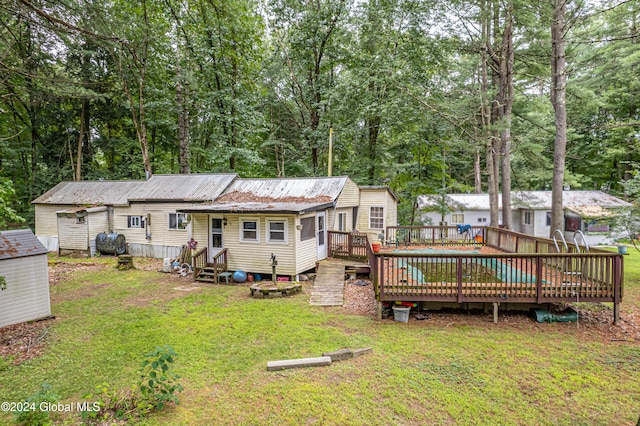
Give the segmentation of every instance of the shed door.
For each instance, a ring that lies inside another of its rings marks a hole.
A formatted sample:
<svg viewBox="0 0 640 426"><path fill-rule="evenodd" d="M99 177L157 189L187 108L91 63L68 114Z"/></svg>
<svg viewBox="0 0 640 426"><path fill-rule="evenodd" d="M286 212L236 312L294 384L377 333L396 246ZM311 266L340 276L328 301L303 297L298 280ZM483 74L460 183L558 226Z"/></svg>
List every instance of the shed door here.
<svg viewBox="0 0 640 426"><path fill-rule="evenodd" d="M326 258L326 231L325 216L325 212L318 212L316 217L317 225L317 259L320 260Z"/></svg>
<svg viewBox="0 0 640 426"><path fill-rule="evenodd" d="M209 244L209 249L210 257L209 261L213 261L213 257L223 249L223 222L222 218L211 218L211 232Z"/></svg>

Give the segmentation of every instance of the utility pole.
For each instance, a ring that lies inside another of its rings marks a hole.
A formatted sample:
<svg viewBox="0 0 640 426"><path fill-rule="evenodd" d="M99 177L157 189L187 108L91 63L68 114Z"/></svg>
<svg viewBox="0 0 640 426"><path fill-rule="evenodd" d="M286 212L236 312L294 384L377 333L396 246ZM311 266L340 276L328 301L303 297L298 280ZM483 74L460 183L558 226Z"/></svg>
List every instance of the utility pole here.
<svg viewBox="0 0 640 426"><path fill-rule="evenodd" d="M328 176L331 177L332 175L332 151L333 133L333 129L334 128L330 127L329 132L329 138L328 159Z"/></svg>

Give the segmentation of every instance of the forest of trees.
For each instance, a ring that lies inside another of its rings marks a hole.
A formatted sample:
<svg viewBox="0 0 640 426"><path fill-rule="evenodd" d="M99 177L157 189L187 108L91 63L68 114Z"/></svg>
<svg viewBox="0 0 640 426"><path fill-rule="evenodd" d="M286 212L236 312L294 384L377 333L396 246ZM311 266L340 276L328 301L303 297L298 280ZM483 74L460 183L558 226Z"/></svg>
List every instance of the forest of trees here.
<svg viewBox="0 0 640 426"><path fill-rule="evenodd" d="M333 175L347 175L362 185L390 185L400 197L400 222L406 225L415 221L417 194L476 191L489 192L496 203L501 190L551 190L559 137L565 136L566 153L561 163L560 183L575 189L601 189L633 200L640 192L640 0L550 0L539 2L516 0L68 0L4 0L0 7L0 227L34 219L30 201L62 180L141 179L151 173L192 173L237 172L241 177L318 176L327 174L329 134L333 132ZM566 131L556 125L564 117Z"/></svg>

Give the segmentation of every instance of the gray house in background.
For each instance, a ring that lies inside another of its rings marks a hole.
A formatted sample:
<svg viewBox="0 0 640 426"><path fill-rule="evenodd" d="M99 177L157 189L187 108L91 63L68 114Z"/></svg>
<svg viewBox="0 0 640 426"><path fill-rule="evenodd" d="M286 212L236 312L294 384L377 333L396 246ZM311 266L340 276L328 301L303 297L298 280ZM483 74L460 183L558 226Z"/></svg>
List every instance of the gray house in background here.
<svg viewBox="0 0 640 426"><path fill-rule="evenodd" d="M48 273L47 250L29 229L0 232L0 280L5 290L0 290L0 327L48 317L51 315Z"/></svg>
<svg viewBox="0 0 640 426"><path fill-rule="evenodd" d="M602 244L616 237L612 228L613 220L621 215L627 214L631 204L621 199L597 190L584 191L580 190L572 191L563 191L564 223L564 234L567 241L573 241L576 231L582 231L589 245ZM441 223L444 212L444 221L450 225L461 224L469 224L475 226L489 225L490 219L489 194L446 194L444 198L438 195L424 195L418 197L418 206L422 213L423 223L435 225ZM511 193L513 230L539 237L549 237L551 218L551 191L515 191ZM501 215L502 206L500 201L499 210Z"/></svg>

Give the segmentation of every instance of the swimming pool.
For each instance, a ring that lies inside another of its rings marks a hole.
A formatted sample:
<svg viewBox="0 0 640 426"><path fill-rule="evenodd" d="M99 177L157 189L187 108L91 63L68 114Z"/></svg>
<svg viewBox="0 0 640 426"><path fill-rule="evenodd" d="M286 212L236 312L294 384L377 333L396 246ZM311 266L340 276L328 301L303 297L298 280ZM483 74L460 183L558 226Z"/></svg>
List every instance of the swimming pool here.
<svg viewBox="0 0 640 426"><path fill-rule="evenodd" d="M536 283L536 276L522 271L497 258L481 258L474 264L481 267L490 274L484 273L484 282L493 281L492 278L498 281L513 283ZM397 267L406 271L406 278L417 284L426 284L430 282L449 281L457 281L457 277L451 276L447 276L456 272L452 269L446 268L446 273L439 270L445 270L441 265L444 264L457 262L457 258L452 257L450 258L438 258L437 262L422 261L419 265L435 265L435 267L431 267L428 279L425 276L424 271L405 260L397 259ZM480 254L479 250L463 250L423 248L425 249L407 250L394 250L393 253L400 254L422 255L443 254L459 255ZM470 276L472 272L467 272L465 268L463 271L463 281L465 276Z"/></svg>

